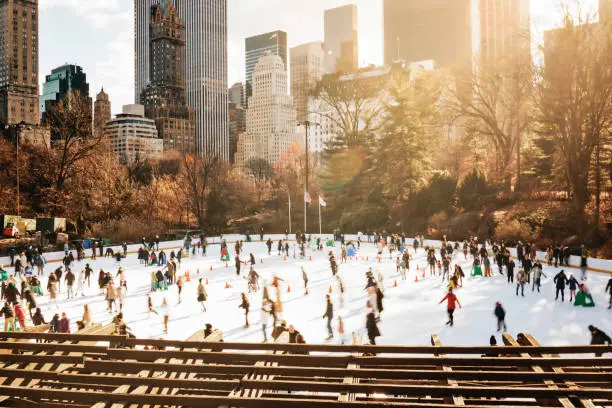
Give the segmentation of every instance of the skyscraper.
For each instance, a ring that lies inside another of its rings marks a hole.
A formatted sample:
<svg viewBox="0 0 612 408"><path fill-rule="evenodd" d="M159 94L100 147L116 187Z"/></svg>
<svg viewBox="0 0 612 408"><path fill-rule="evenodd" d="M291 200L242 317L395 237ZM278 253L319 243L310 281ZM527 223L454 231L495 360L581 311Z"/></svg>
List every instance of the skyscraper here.
<svg viewBox="0 0 612 408"><path fill-rule="evenodd" d="M480 65L483 70L492 70L499 64L507 65L510 59L514 62L522 61L527 63L531 62L531 37L530 0L479 0L480 16Z"/></svg>
<svg viewBox="0 0 612 408"><path fill-rule="evenodd" d="M69 92L78 91L81 97L87 99L91 102L89 95L89 85L87 81L86 75L81 66L66 64L52 70L50 75L46 76L43 86L43 93L39 98L40 119L45 123L45 114L50 108L61 101Z"/></svg>
<svg viewBox="0 0 612 408"><path fill-rule="evenodd" d="M0 124L17 124L23 122L30 124L38 124L39 120L38 105L38 0L1 0L0 5Z"/></svg>
<svg viewBox="0 0 612 408"><path fill-rule="evenodd" d="M227 91L227 0L173 0L180 18L185 25L186 61L186 82L187 104L194 109L196 130L195 145L197 152L215 155L225 160L229 160L229 151ZM135 0L135 50L136 102L145 85L150 82L149 73L149 31L151 5L160 4L160 0Z"/></svg>
<svg viewBox="0 0 612 408"><path fill-rule="evenodd" d="M384 26L384 63L388 65L397 60L404 60L410 62L415 62L427 60L435 60L437 66L444 68L471 68L473 54L472 33L472 15L471 0L383 0Z"/></svg>
<svg viewBox="0 0 612 408"><path fill-rule="evenodd" d="M149 37L150 33L151 7L154 5L159 4L159 0L134 0L134 13L135 55L135 91L134 102L139 105L142 92L149 83L149 75L150 71L149 66L150 59L149 54L149 48L150 44Z"/></svg>
<svg viewBox="0 0 612 408"><path fill-rule="evenodd" d="M267 33L247 38L245 39L245 64L246 74L245 93L247 100L252 94L252 83L253 73L257 64L262 56L269 52L280 57L287 71L287 34L283 31L274 31Z"/></svg>
<svg viewBox="0 0 612 408"><path fill-rule="evenodd" d="M253 76L253 96L249 99L246 117L246 132L239 136L236 157L236 165L240 167L247 167L250 160L256 158L263 159L272 165L281 159L282 153L288 150L292 143L297 142L296 131L296 113L288 93L287 76L285 65L280 57L268 51L260 60L255 69Z"/></svg>
<svg viewBox="0 0 612 408"><path fill-rule="evenodd" d="M301 45L291 48L290 52L291 70L290 74L291 90L291 94L297 114L297 121L302 122L308 120L308 105L310 94L322 77L324 56L323 45L320 41Z"/></svg>
<svg viewBox="0 0 612 408"><path fill-rule="evenodd" d="M186 78L187 104L195 110L196 120L196 151L216 156L229 162L228 96L227 98L228 78L227 0L175 0L177 10L186 27Z"/></svg>
<svg viewBox="0 0 612 408"><path fill-rule="evenodd" d="M327 10L324 12L325 59L324 63L325 73L332 73L338 71L355 71L358 67L358 31L357 6L353 5L347 5Z"/></svg>
<svg viewBox="0 0 612 408"><path fill-rule="evenodd" d="M228 93L228 99L229 103L233 103L237 105L241 106L245 105L244 88L242 83L239 82L234 84L229 88Z"/></svg>
<svg viewBox="0 0 612 408"><path fill-rule="evenodd" d="M242 83L235 83L228 91L228 103L229 125L229 146L230 162L234 163L237 150L237 144L239 135L245 131L246 121L246 116L244 92L244 87Z"/></svg>
<svg viewBox="0 0 612 408"><path fill-rule="evenodd" d="M104 127L106 123L111 119L111 105L108 94L106 94L102 88L100 92L96 95L96 100L94 103L94 124L93 133L94 137L101 137L104 133Z"/></svg>
<svg viewBox="0 0 612 408"><path fill-rule="evenodd" d="M149 66L150 72L149 76L150 82L142 92L141 100L145 108L145 117L155 120L159 136L163 139L165 148L176 149L185 152L191 152L195 150L195 118L194 111L187 106L185 86L185 27L176 10L169 0L161 0L160 4L151 6L150 41L149 51L150 61Z"/></svg>

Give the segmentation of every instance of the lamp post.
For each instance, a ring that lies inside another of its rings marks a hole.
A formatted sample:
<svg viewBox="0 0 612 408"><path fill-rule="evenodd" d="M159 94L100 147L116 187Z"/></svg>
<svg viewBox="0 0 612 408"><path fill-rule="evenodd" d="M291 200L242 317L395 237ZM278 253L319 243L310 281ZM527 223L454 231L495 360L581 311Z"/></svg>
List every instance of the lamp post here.
<svg viewBox="0 0 612 408"><path fill-rule="evenodd" d="M304 205L304 234L306 234L307 228L307 207L306 196L308 193L309 167L309 133L311 126L320 127L320 124L306 120L306 121L298 123L298 126L303 126L305 129L305 182Z"/></svg>

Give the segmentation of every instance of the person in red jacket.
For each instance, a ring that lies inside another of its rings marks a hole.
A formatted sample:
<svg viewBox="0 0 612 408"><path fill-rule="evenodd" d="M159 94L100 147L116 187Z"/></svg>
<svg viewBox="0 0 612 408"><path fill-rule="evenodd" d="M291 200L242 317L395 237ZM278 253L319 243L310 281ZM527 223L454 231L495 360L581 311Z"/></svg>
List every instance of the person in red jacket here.
<svg viewBox="0 0 612 408"><path fill-rule="evenodd" d="M445 323L448 325L453 326L454 322L453 315L456 307L455 304L457 304L461 309L461 305L458 299L454 293L452 287L447 290L448 291L447 295L438 303L442 304L446 299L447 303L447 312L450 319Z"/></svg>

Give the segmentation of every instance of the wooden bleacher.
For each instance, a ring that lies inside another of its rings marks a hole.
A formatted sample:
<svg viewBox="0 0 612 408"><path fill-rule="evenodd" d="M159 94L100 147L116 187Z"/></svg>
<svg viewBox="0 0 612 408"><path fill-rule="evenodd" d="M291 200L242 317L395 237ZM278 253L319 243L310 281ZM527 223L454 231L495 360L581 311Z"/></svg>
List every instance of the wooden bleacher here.
<svg viewBox="0 0 612 408"><path fill-rule="evenodd" d="M612 346L541 346L528 334L520 345L510 336L504 335L504 347L444 347L439 336L432 336L432 346L307 345L276 343L220 343L222 333L216 332L204 340L202 333L196 333L186 341L129 338L106 333L110 328L103 326L86 333L62 334L31 332L0 333L0 362L0 407L163 407L314 407L441 407L460 406L478 408L497 406L524 407L603 407L612 405ZM110 344L122 344L129 348L111 348ZM594 353L605 353L603 358L593 357Z"/></svg>

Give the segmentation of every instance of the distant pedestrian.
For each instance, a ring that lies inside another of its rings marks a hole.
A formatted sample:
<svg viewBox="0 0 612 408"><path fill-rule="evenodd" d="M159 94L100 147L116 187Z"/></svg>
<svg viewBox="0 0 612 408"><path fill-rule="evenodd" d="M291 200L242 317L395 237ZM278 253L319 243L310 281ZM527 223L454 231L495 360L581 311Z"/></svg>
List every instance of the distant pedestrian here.
<svg viewBox="0 0 612 408"><path fill-rule="evenodd" d="M328 336L326 340L329 340L333 338L333 332L331 324L331 322L333 318L333 304L331 300L330 294L326 294L326 310L322 318L324 319L327 318L327 322Z"/></svg>

